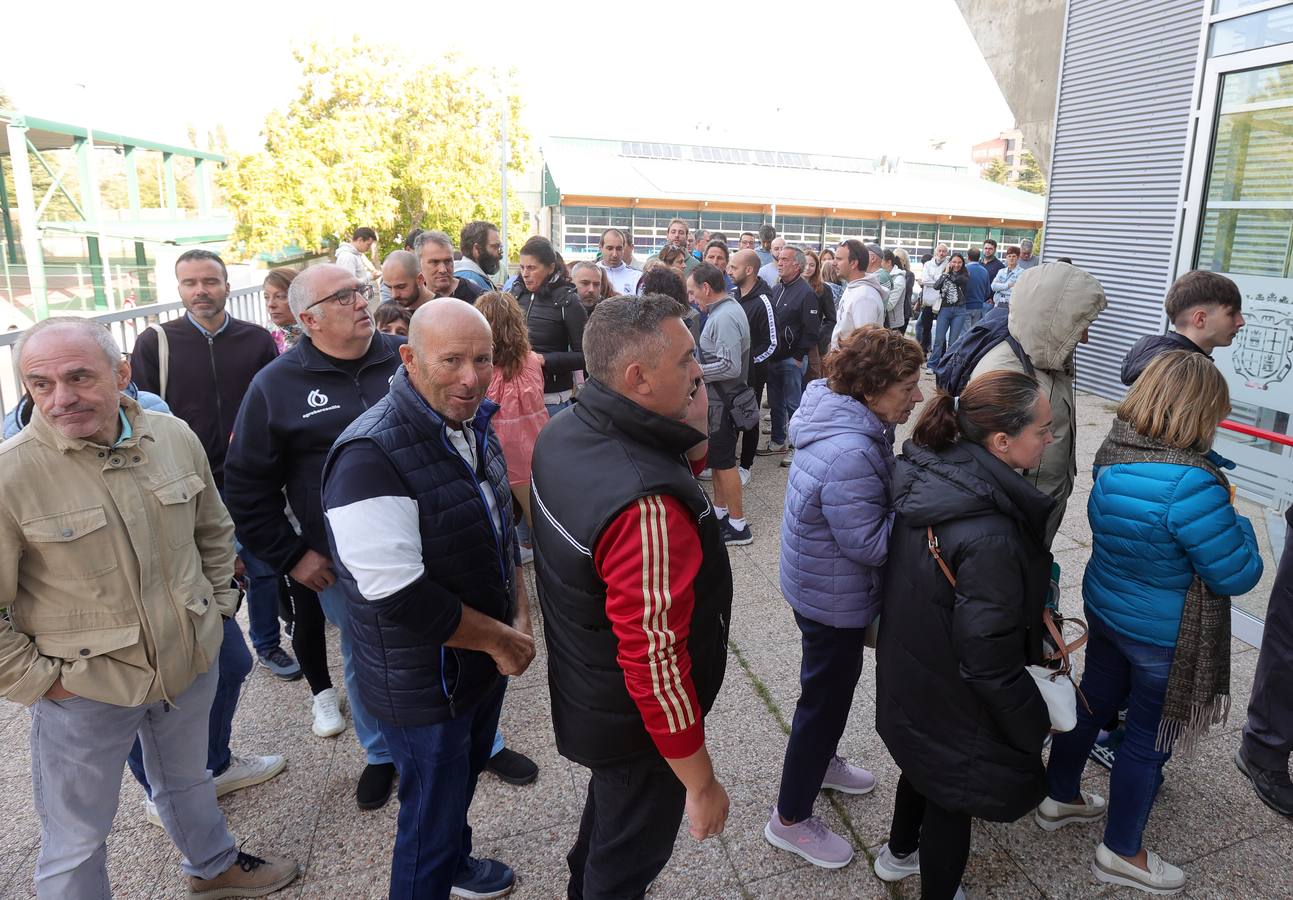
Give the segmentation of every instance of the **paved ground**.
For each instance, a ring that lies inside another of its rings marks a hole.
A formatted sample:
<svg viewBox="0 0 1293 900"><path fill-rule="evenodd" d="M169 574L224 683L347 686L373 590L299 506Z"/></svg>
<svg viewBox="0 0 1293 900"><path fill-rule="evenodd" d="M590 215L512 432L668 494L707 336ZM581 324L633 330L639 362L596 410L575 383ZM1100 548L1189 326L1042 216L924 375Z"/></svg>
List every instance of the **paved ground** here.
<svg viewBox="0 0 1293 900"><path fill-rule="evenodd" d="M866 855L885 840L898 772L874 730L875 668L868 659L840 752L876 771L880 784L872 795L857 798L822 795L816 810L836 830L848 835L860 853L850 867L830 873L766 845L761 831L776 793L787 728L798 694L799 641L792 617L778 590L778 530L786 470L760 459L746 500L757 541L731 553L736 585L731 654L724 688L706 725L710 750L733 803L722 839L697 844L684 833L651 895L658 898L918 897L916 878L892 892L871 873ZM282 684L258 667L247 683L234 732L235 753L281 752L289 757L287 772L265 785L228 796L222 803L234 832L250 851L285 853L302 861L304 877L280 896L310 898L384 898L397 804L375 813L358 813L352 791L363 760L350 730L329 741L312 736L305 683ZM1228 729L1208 739L1194 762L1173 760L1149 825L1147 844L1187 870L1191 897L1293 897L1293 824L1276 816L1258 801L1230 761L1250 689L1257 651L1235 641L1233 660L1234 709ZM587 776L555 753L542 651L533 668L509 687L502 725L511 745L535 758L542 770L537 784L517 789L485 776L472 810L478 852L508 861L520 875L517 898L564 897L566 851L575 833ZM1048 835L1026 819L1011 825L977 824L965 884L969 897L1044 897L1140 896L1101 888L1087 868L1100 831L1073 827ZM25 711L0 703L0 779L5 797L0 831L0 898L28 897L39 830L31 799ZM183 896L177 853L161 832L144 822L137 786L127 783L109 846L109 865L115 896L126 898ZM1090 475L1082 475L1055 549L1063 572L1064 608L1074 611L1091 538L1084 510ZM1096 398L1082 398L1078 468L1086 473L1111 416L1111 407ZM1088 787L1106 794L1108 775L1093 764L1088 767ZM1260 536L1265 537L1262 516L1253 515Z"/></svg>

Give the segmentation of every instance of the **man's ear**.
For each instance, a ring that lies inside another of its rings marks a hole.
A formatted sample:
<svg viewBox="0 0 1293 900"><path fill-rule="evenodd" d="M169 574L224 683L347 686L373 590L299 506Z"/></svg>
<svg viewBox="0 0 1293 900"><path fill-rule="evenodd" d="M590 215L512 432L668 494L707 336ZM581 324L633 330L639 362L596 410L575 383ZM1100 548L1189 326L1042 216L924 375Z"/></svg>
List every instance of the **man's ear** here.
<svg viewBox="0 0 1293 900"><path fill-rule="evenodd" d="M623 380L623 386L625 394L636 394L640 396L650 395L650 386L646 379L642 363L635 361L629 364L624 371Z"/></svg>

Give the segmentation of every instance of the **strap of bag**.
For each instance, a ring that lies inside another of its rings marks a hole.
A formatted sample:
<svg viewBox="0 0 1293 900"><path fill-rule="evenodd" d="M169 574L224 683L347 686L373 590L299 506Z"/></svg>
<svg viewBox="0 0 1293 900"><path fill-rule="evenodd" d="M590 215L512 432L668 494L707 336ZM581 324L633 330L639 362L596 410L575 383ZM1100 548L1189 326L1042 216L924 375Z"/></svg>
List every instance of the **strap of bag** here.
<svg viewBox="0 0 1293 900"><path fill-rule="evenodd" d="M1073 684L1078 697L1089 712L1090 708L1083 694L1072 679L1070 654L1084 646L1088 639L1088 629L1086 623L1079 619L1068 619L1063 621L1078 623L1082 629L1081 635L1071 643L1066 643L1061 630L1056 624L1052 610L1044 607L1042 619L1056 645L1057 651L1045 658L1049 662L1061 660L1061 665L1055 675L1065 677ZM946 579L955 588L956 580L940 553L939 542L931 527L927 525L927 544L930 554L934 558Z"/></svg>
<svg viewBox="0 0 1293 900"><path fill-rule="evenodd" d="M154 323L148 327L156 332L158 345L159 387L159 395L164 401L166 398L169 370L169 349L168 338L162 327L161 323Z"/></svg>

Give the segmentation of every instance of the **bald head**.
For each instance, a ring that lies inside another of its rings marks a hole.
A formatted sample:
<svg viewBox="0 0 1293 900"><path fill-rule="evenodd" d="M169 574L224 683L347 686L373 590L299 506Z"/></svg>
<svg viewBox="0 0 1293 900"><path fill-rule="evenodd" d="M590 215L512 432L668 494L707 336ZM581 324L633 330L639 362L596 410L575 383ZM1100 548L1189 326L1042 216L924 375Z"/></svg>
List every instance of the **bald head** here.
<svg viewBox="0 0 1293 900"><path fill-rule="evenodd" d="M383 262L382 270L383 280L388 280L387 275L401 275L416 279L419 267L417 258L414 253L404 250L396 250L389 254Z"/></svg>
<svg viewBox="0 0 1293 900"><path fill-rule="evenodd" d="M389 291L391 299L405 309L416 310L418 306L430 299L433 295L419 278L420 270L418 258L414 253L398 249L387 256L382 266L382 281Z"/></svg>
<svg viewBox="0 0 1293 900"><path fill-rule="evenodd" d="M493 337L488 321L471 305L455 298L440 298L429 301L417 309L410 322L408 343L399 349L412 386L428 404L452 426L456 427L474 417L493 377Z"/></svg>
<svg viewBox="0 0 1293 900"><path fill-rule="evenodd" d="M727 272L742 294L747 293L753 286L757 278L758 271L761 266L760 258L753 249L742 249L732 256L728 266Z"/></svg>

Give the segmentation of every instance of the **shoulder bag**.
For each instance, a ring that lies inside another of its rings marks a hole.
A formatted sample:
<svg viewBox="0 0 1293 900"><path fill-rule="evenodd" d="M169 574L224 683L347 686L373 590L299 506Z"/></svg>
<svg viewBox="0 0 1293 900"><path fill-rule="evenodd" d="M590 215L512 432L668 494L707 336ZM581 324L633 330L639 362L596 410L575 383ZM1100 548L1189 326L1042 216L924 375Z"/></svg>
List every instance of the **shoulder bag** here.
<svg viewBox="0 0 1293 900"><path fill-rule="evenodd" d="M1077 702L1080 697L1085 709L1090 713L1090 707L1071 676L1071 653L1081 648L1087 641L1087 624L1081 620L1058 618L1047 606L1043 611L1042 618L1056 649L1044 657L1047 665L1029 665L1024 668L1033 679L1047 707L1053 732L1068 732L1077 725ZM927 546L948 582L955 588L956 580L939 551L938 540L931 527L927 527ZM1061 629L1066 622L1073 622L1081 627L1081 634L1072 643L1066 643Z"/></svg>

